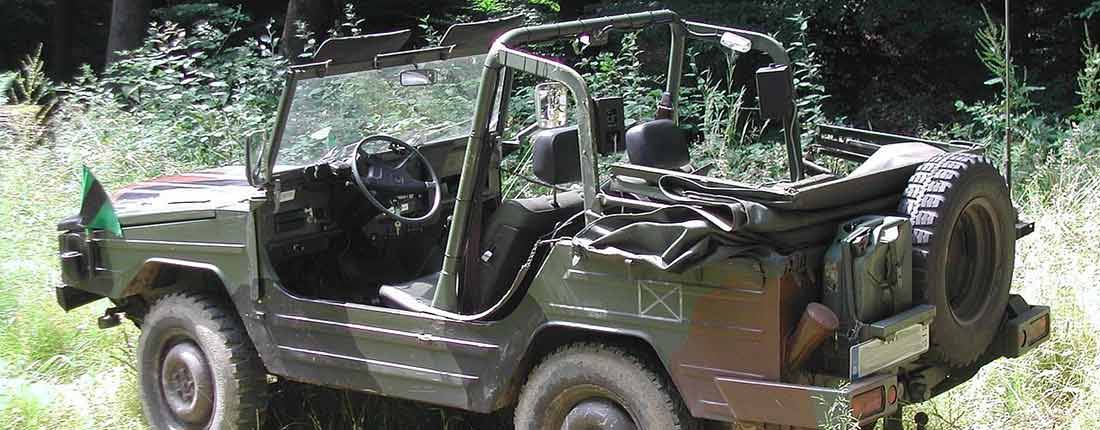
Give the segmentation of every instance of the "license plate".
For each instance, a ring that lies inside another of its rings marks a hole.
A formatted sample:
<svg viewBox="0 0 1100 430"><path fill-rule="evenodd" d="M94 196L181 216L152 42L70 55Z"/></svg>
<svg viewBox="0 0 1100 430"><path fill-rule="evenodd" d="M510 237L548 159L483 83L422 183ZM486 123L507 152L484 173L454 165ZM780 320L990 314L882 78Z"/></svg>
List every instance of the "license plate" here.
<svg viewBox="0 0 1100 430"><path fill-rule="evenodd" d="M928 351L929 347L930 332L928 324L915 324L897 332L892 336L886 339L872 339L851 347L850 352L851 372L850 376L853 381L870 375L878 371L913 359Z"/></svg>

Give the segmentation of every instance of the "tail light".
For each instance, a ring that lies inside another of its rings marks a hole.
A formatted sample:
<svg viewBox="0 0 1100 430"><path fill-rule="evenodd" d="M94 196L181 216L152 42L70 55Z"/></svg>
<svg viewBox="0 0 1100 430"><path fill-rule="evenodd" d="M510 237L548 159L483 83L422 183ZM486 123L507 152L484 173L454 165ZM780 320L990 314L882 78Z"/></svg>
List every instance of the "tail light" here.
<svg viewBox="0 0 1100 430"><path fill-rule="evenodd" d="M880 386L871 390L853 396L851 402L851 408L854 417L858 418L869 417L880 413L885 410L885 386Z"/></svg>

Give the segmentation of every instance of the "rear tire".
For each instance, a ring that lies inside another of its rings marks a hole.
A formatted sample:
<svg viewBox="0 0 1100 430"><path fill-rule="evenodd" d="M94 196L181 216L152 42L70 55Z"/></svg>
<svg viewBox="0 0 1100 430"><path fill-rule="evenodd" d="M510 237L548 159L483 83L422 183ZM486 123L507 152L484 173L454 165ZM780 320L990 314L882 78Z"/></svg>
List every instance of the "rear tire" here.
<svg viewBox="0 0 1100 430"><path fill-rule="evenodd" d="M935 157L921 165L911 178L900 203L899 211L908 215L913 226L913 276L914 298L917 302L935 305L937 312L932 328L928 357L937 363L957 367L972 365L990 345L1000 324L1007 305L1014 263L1016 214L1003 178L989 159L974 154L952 153Z"/></svg>
<svg viewBox="0 0 1100 430"><path fill-rule="evenodd" d="M144 318L137 351L139 363L139 379L144 413L151 428L162 430L203 429L257 429L259 421L258 416L266 405L267 395L266 372L240 320L231 306L219 298L194 292L168 294L156 301Z"/></svg>
<svg viewBox="0 0 1100 430"><path fill-rule="evenodd" d="M600 429L681 430L696 429L697 423L691 416L675 389L662 372L654 369L648 361L624 348L592 343L579 343L565 346L546 357L532 372L520 395L515 412L515 430L579 430Z"/></svg>

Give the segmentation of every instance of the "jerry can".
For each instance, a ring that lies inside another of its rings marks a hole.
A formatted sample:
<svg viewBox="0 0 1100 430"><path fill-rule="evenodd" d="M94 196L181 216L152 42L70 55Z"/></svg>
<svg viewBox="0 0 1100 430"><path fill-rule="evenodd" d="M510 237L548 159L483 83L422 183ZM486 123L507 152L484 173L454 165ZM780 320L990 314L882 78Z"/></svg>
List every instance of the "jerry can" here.
<svg viewBox="0 0 1100 430"><path fill-rule="evenodd" d="M822 302L837 314L840 324L834 344L838 358L845 356L850 346L867 339L861 332L863 326L905 311L913 306L912 275L912 231L909 219L902 217L872 215L854 219L841 224L836 237L824 255Z"/></svg>

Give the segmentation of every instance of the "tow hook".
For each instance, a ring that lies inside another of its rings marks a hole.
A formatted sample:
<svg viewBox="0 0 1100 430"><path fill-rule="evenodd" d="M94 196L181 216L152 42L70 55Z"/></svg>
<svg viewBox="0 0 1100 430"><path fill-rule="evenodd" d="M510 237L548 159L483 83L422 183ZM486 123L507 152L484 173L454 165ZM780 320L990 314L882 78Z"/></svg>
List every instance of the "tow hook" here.
<svg viewBox="0 0 1100 430"><path fill-rule="evenodd" d="M118 326L121 322L119 315L124 312L120 308L112 307L106 310L103 316L99 317L97 320L98 327L101 329L106 329Z"/></svg>

